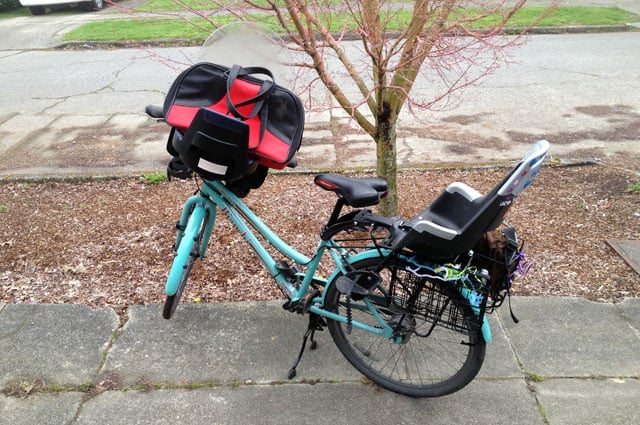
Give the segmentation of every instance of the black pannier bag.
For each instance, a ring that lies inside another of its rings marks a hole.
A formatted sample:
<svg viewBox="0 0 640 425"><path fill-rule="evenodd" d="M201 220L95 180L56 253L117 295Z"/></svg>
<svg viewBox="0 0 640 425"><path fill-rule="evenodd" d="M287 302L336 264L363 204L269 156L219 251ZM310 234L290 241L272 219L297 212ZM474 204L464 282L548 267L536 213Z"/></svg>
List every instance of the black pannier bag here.
<svg viewBox="0 0 640 425"><path fill-rule="evenodd" d="M163 111L167 123L177 129L176 133L184 133L184 137L172 137L167 148L170 153L178 152L184 163L190 167L197 164L195 170L207 179L235 180L254 171L258 164L264 167L282 169L290 162L300 146L304 124L304 109L298 97L287 89L275 84L271 73L267 68L255 67L243 68L237 65L230 68L210 63L199 63L182 72L173 83L165 100ZM232 121L244 124L248 132L246 141ZM265 75L266 79L255 78L255 75ZM236 148L231 146L239 143L243 145Z"/></svg>

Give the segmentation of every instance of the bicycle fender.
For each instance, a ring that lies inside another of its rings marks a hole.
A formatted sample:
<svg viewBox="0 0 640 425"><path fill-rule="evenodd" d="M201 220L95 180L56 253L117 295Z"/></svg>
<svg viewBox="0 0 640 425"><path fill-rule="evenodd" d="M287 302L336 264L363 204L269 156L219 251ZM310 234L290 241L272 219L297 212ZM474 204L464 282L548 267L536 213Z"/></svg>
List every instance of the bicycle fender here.
<svg viewBox="0 0 640 425"><path fill-rule="evenodd" d="M206 212L204 207L197 206L191 213L188 220L185 231L173 262L167 281L165 288L166 295L171 296L176 294L183 271L189 259L200 224L205 217Z"/></svg>
<svg viewBox="0 0 640 425"><path fill-rule="evenodd" d="M481 328L481 334L486 344L491 343L492 339L492 337L491 330L486 316L485 314L483 317L483 322Z"/></svg>
<svg viewBox="0 0 640 425"><path fill-rule="evenodd" d="M381 251L383 255L381 256L379 251L376 249L371 249L346 258L347 264L352 264L358 261L378 257L382 259L386 257L391 251L383 249ZM337 277L340 273L344 274L348 271L343 265L339 265L333 272L327 280L329 286ZM325 293L328 291L324 291L323 298Z"/></svg>
<svg viewBox="0 0 640 425"><path fill-rule="evenodd" d="M383 255L381 256L379 251L375 249L371 249L366 251L362 252L348 258L347 259L347 264L352 264L358 261L378 257L382 259L392 251L383 249L381 250ZM345 273L348 271L343 267L337 267L331 275L327 281L332 283L339 273Z"/></svg>

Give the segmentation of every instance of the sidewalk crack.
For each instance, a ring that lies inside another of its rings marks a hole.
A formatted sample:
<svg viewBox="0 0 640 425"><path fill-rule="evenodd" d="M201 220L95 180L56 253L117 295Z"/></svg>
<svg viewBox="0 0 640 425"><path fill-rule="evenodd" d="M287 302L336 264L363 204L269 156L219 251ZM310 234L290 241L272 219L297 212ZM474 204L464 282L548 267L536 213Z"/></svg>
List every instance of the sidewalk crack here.
<svg viewBox="0 0 640 425"><path fill-rule="evenodd" d="M87 383L77 389L83 393L82 399L79 404L74 417L68 425L73 425L77 424L78 420L85 405L89 401L106 391L116 389L121 387L121 378L117 375L106 373L101 376L108 356L119 335L121 335L125 326L128 321L128 308L121 312L116 312L119 320L118 325L112 334L103 353L100 363L92 379Z"/></svg>
<svg viewBox="0 0 640 425"><path fill-rule="evenodd" d="M550 424L546 410L546 409L542 403L534 384L536 382L541 382L546 379L534 373L528 372L526 371L522 362L513 344L506 331L504 324L499 315L495 315L499 325L506 337L508 344L522 374L526 387L531 394L534 400L543 423L546 425Z"/></svg>

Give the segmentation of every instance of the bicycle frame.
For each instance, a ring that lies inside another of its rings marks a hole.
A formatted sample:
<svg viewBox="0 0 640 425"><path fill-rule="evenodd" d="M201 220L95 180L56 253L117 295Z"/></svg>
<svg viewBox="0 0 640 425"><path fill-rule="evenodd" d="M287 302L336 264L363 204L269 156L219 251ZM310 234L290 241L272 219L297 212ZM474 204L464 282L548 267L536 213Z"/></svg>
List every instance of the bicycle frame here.
<svg viewBox="0 0 640 425"><path fill-rule="evenodd" d="M206 217L206 223L198 257L203 258L213 231L218 209L225 213L249 244L277 284L287 296L292 304L298 302L309 296L312 282L322 282L323 287L333 281L339 273L346 273L349 264L366 259L378 257L385 257L390 254L389 250L372 249L351 256L332 240L321 240L311 259L299 252L278 237L242 200L229 190L219 181L209 181L205 180L198 194L194 195L187 200L177 227L176 249L179 257L173 263L165 289L166 295L172 295L176 293L182 273L183 265L187 264L189 252L177 250L183 237L195 238L198 231L197 227ZM297 274L294 283L277 267L277 262L256 236L253 229L278 251L295 263L305 267L307 272ZM389 339L393 338L393 330L366 298L365 304L377 321L380 327L375 327L356 321L352 321L352 326ZM306 301L306 310L326 318L344 323L348 321L346 317L324 309L324 294ZM326 251L329 253L337 267L327 280L314 275ZM492 339L491 331L486 316L483 314L481 332L485 342L490 343ZM467 300L473 300L475 293L464 289L461 293ZM480 310L474 306L474 310L477 314Z"/></svg>
<svg viewBox="0 0 640 425"><path fill-rule="evenodd" d="M186 202L178 225L176 249L183 258L176 258L170 271L165 290L168 296L176 293L183 267L191 253L178 250L179 246L183 238L196 238L200 222L206 218L205 230L199 252L199 258L203 258L215 224L217 210L223 211L252 248L270 274L292 303L300 302L314 292L310 291L312 282L321 282L324 287L340 272L346 273L348 264L362 259L382 255L379 250L369 250L356 255L350 255L332 240L321 240L311 259L299 252L278 237L246 204L219 181L211 181L205 180L198 193L189 198ZM305 273L297 273L294 283L277 266L277 262L256 236L257 231L267 242L293 262L306 268ZM381 316L374 306L365 300L366 305L378 322L379 328L355 321L351 326L391 339L394 331ZM347 318L324 309L324 294L304 301L308 311L339 322L347 323ZM337 267L329 280L314 275L326 251L329 253Z"/></svg>

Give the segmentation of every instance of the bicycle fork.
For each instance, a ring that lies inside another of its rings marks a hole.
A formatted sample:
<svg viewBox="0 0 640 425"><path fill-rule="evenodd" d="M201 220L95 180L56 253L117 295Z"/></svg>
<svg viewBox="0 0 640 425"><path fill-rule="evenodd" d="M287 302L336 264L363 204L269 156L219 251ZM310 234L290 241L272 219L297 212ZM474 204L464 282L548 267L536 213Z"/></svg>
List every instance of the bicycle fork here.
<svg viewBox="0 0 640 425"><path fill-rule="evenodd" d="M204 256L214 227L217 211L215 204L208 199L199 195L194 195L186 201L180 220L176 225L177 229L175 249L175 256L167 281L165 289L166 295L171 296L176 293L181 280L183 271L189 261L191 256L202 259ZM197 252L193 252L194 245L197 246Z"/></svg>

